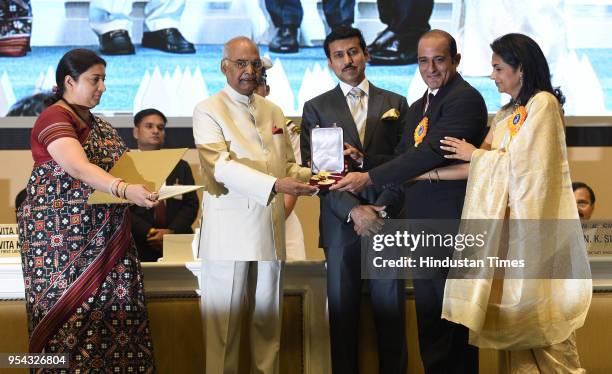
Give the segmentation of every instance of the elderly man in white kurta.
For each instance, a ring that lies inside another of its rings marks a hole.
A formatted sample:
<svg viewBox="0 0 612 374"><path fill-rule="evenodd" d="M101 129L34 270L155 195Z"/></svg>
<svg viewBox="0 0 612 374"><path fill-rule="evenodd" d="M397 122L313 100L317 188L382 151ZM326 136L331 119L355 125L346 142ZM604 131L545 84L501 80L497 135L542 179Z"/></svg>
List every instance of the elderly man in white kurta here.
<svg viewBox="0 0 612 374"><path fill-rule="evenodd" d="M195 143L198 148L205 188L203 203L203 217L199 247L202 260L202 307L205 336L207 374L236 373L238 369L242 311L250 310L250 348L253 373L278 373L280 342L281 265L285 257L284 218L284 206L282 194L304 195L313 193L316 189L303 182L309 179L311 170L298 166L295 162L282 111L274 104L253 93L256 88L262 65L256 45L245 36L231 39L224 47L221 68L227 79L227 86L216 94L198 104L193 114ZM244 305L245 298L250 304L248 308Z"/></svg>

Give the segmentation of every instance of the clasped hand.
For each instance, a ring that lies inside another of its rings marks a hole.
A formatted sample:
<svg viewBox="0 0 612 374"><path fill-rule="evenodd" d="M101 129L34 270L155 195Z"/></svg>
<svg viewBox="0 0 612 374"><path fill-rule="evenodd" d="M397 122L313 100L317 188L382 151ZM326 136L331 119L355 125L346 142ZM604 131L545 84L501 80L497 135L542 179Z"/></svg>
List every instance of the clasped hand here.
<svg viewBox="0 0 612 374"><path fill-rule="evenodd" d="M380 218L379 212L384 210L386 206L364 205L360 205L353 208L350 213L351 219L354 223L354 229L358 235L362 236L367 235L372 235L380 231L384 225L384 220Z"/></svg>

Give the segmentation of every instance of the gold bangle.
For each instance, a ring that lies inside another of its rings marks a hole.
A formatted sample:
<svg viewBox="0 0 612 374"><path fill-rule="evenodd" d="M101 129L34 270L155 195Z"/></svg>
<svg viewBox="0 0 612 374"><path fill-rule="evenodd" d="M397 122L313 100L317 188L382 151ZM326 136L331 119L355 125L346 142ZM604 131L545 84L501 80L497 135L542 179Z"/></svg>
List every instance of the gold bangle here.
<svg viewBox="0 0 612 374"><path fill-rule="evenodd" d="M127 189L130 184L126 182L122 192L123 196L123 199L126 200L127 200L126 193Z"/></svg>

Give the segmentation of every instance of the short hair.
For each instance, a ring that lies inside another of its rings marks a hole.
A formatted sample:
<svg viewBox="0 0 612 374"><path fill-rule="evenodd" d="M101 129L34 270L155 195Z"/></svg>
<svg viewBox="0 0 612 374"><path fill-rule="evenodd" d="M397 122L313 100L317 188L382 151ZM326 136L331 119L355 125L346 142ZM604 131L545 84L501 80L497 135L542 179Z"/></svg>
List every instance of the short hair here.
<svg viewBox="0 0 612 374"><path fill-rule="evenodd" d="M366 43L362 33L359 29L348 26L340 26L333 29L326 37L324 43L324 50L326 55L329 60L330 56L330 52L329 45L333 42L337 40L341 40L356 37L359 39L359 44L362 50L366 52Z"/></svg>
<svg viewBox="0 0 612 374"><path fill-rule="evenodd" d="M596 199L595 196L594 192L591 187L586 184L582 182L573 182L572 185L572 190L575 192L577 189L584 188L588 191L590 196L591 204L594 204Z"/></svg>
<svg viewBox="0 0 612 374"><path fill-rule="evenodd" d="M419 38L419 42L424 39L430 37L440 37L446 40L448 45L450 57L454 59L458 52L457 49L457 45L456 41L453 36L449 33L443 30L438 29L434 29L425 33Z"/></svg>
<svg viewBox="0 0 612 374"><path fill-rule="evenodd" d="M511 33L502 36L494 40L490 46L493 52L499 56L505 63L509 65L515 70L521 68L522 70L522 84L516 101L521 105L526 105L529 99L534 95L540 91L545 91L554 95L557 99L560 105L564 104L565 98L559 87L553 88L551 82L551 76L549 66L545 56L538 44L533 39L526 35L517 33ZM506 109L515 103L511 101L502 108Z"/></svg>
<svg viewBox="0 0 612 374"><path fill-rule="evenodd" d="M152 108L148 108L140 111L134 116L134 126L137 127L143 119L145 117L151 115L157 115L162 118L164 124L167 124L167 119L165 115L160 111L156 109Z"/></svg>

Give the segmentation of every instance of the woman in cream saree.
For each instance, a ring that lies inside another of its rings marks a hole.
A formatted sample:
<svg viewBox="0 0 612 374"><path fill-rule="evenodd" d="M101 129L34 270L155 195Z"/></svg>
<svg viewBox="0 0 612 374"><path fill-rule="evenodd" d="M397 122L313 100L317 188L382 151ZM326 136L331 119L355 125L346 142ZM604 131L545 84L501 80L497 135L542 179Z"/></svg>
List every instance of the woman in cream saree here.
<svg viewBox="0 0 612 374"><path fill-rule="evenodd" d="M483 145L479 149L459 139L447 138L441 148L451 153L445 157L471 162L436 170L440 179L459 179L469 174L462 219L462 230L467 232L486 221L491 233L484 254L524 260L531 266L521 277L521 272L484 272L449 278L446 282L442 317L470 328L470 343L481 348L490 348L505 351L505 370L514 373L582 373L575 343L575 330L583 325L590 304L592 287L587 257L571 186L561 105L564 99L560 91L552 89L549 70L543 53L533 40L522 34L508 34L493 41L492 76L500 91L512 95L512 101L497 113ZM560 236L543 234L544 229L551 230Z"/></svg>

